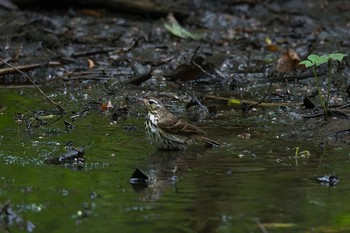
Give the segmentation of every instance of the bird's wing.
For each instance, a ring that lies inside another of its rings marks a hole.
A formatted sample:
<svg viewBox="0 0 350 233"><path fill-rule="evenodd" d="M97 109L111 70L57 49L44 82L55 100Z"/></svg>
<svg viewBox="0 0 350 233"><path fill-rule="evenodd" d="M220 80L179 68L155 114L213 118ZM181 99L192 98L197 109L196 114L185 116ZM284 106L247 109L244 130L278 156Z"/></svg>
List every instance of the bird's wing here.
<svg viewBox="0 0 350 233"><path fill-rule="evenodd" d="M202 130L197 127L193 125L192 125L184 120L178 118L172 115L163 118L158 120L158 126L163 130L167 132L176 134L185 135L206 135Z"/></svg>

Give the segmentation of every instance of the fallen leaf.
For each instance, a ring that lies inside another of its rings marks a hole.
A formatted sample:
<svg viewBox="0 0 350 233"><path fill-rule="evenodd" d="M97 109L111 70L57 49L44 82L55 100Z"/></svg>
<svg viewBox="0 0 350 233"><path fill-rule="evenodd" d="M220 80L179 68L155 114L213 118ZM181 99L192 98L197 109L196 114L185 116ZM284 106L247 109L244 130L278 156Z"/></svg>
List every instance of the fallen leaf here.
<svg viewBox="0 0 350 233"><path fill-rule="evenodd" d="M181 26L175 18L173 14L171 12L167 17L167 22L164 21L163 23L166 30L167 30L174 35L181 38L190 38L194 40L198 40L202 38L202 35L194 33L192 33L186 29Z"/></svg>
<svg viewBox="0 0 350 233"><path fill-rule="evenodd" d="M288 51L282 54L277 61L276 66L276 70L279 72L283 73L287 73L292 71L298 68L302 68L304 66L299 64L301 60L297 54L294 49L288 49Z"/></svg>
<svg viewBox="0 0 350 233"><path fill-rule="evenodd" d="M267 36L265 39L266 44L267 44L266 46L267 50L272 51L270 52L275 52L279 50L278 46L275 44L273 44L271 39L269 39L271 38Z"/></svg>
<svg viewBox="0 0 350 233"><path fill-rule="evenodd" d="M103 15L101 11L99 11L91 9L83 9L79 11L81 12L80 13L87 15L93 16L96 17L101 17Z"/></svg>
<svg viewBox="0 0 350 233"><path fill-rule="evenodd" d="M108 101L107 106L107 108L113 108L113 106L111 101Z"/></svg>
<svg viewBox="0 0 350 233"><path fill-rule="evenodd" d="M107 104L105 103L101 104L100 108L101 108L102 111L107 111L108 109L112 109L113 107L111 100L110 102L109 100Z"/></svg>
<svg viewBox="0 0 350 233"><path fill-rule="evenodd" d="M272 45L267 45L266 47L268 51L275 52L279 51L279 49L277 45L271 44Z"/></svg>
<svg viewBox="0 0 350 233"><path fill-rule="evenodd" d="M104 103L100 105L100 107L102 111L106 111L108 108L106 103Z"/></svg>
<svg viewBox="0 0 350 233"><path fill-rule="evenodd" d="M296 66L301 60L299 56L298 56L294 49L289 49L288 52L288 54L290 58L294 63Z"/></svg>
<svg viewBox="0 0 350 233"><path fill-rule="evenodd" d="M88 66L89 68L93 68L95 65L93 61L94 60L88 59L87 60Z"/></svg>

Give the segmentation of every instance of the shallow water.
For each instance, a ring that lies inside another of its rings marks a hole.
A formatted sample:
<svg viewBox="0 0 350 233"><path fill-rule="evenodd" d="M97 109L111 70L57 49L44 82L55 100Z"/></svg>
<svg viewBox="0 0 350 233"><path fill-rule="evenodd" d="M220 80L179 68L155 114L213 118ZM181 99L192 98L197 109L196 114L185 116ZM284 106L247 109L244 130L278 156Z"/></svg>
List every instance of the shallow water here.
<svg viewBox="0 0 350 233"><path fill-rule="evenodd" d="M9 200L14 211L23 218L24 224L12 224L8 226L13 232L24 232L28 220L35 225L34 232L132 232L262 232L261 227L270 232L346 232L350 230L350 206L347 201L350 191L349 148L341 144L320 146L318 141L311 138L289 138L287 132L295 127L295 121L288 124L281 120L286 115L271 117L271 112L258 112L246 117L237 115L230 120L200 124L213 139L224 143L221 148L205 149L198 144L183 152L165 152L155 150L144 138L142 113L112 124L108 118L94 111L73 123L76 127L67 133L62 119L26 133L25 125L15 121L15 112L28 113L32 110L53 108L32 90L25 89L24 94L1 89L1 106L7 106L0 116L0 204ZM80 170L44 163L45 158L62 154L68 141L85 148L85 167ZM127 181L137 166L154 179L147 189L139 190ZM341 181L333 188L315 182L314 177L335 173ZM299 151L309 150L310 156L295 158L295 147L300 147ZM2 220L0 229L5 229L6 225Z"/></svg>

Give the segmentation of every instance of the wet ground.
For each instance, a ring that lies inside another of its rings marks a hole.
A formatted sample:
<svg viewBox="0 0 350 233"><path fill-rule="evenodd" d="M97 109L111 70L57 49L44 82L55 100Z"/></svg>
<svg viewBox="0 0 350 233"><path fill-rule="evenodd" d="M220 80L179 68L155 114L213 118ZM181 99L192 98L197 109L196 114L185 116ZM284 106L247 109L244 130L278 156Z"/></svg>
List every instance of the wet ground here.
<svg viewBox="0 0 350 233"><path fill-rule="evenodd" d="M327 121L322 113L312 70L301 68L296 64L312 53L320 55L339 52L349 55L350 21L348 2L309 1L267 2L194 2L185 12L172 14L140 14L128 12L76 8L16 10L1 10L1 59L23 71L36 82L53 103L49 102L27 78L7 65L1 64L0 73L0 222L0 232L111 232L117 230L123 232L347 232L350 228L348 196L349 192L349 97L350 73L348 56L341 62L332 62L332 78L329 103L330 111ZM209 137L222 143L221 147L208 149L197 143L185 151L175 152L158 151L145 140L143 122L147 110L136 99L149 94L162 99L171 112L186 119L206 131ZM73 148L84 150L83 158L59 164L51 159L65 154ZM128 181L137 167L149 177L148 185L133 185ZM328 84L327 65L318 68L322 94L327 97ZM175 21L189 31L181 34L165 29ZM306 104L305 96L317 107Z"/></svg>

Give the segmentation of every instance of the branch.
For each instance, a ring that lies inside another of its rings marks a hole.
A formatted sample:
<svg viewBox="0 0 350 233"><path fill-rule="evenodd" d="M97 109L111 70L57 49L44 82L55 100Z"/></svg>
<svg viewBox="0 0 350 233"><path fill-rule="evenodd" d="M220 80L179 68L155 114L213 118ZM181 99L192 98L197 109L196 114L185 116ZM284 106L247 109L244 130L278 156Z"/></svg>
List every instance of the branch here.
<svg viewBox="0 0 350 233"><path fill-rule="evenodd" d="M21 66L15 67L11 66L7 61L0 59L3 63L9 66L10 66L10 68L6 68L0 69L0 75L10 74L11 73L15 73L16 71L23 70L30 70L38 67L42 67L44 65L42 64L33 64ZM61 64L58 62L52 61L54 62L50 62L46 65L51 66L56 66Z"/></svg>

